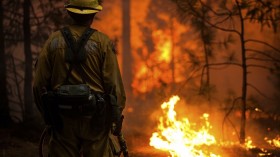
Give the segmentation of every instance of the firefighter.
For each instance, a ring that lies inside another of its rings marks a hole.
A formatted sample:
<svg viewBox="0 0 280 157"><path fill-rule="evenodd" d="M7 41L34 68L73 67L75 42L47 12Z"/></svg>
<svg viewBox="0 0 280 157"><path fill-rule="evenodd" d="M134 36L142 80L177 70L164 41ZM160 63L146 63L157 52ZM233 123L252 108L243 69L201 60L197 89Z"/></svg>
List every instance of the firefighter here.
<svg viewBox="0 0 280 157"><path fill-rule="evenodd" d="M35 66L35 73L33 89L36 106L44 118L45 123L52 126L48 152L49 157L86 157L114 157L110 144L109 135L112 133L118 136L120 129L120 116L125 106L126 97L115 51L114 45L105 34L90 27L96 14L103 9L98 0L70 0L65 4L65 8L74 22L66 27L68 31L68 37L73 39L72 44L67 44L67 39L61 30L51 34L46 42L40 53ZM82 37L88 29L91 33L83 45L78 48Z"/></svg>

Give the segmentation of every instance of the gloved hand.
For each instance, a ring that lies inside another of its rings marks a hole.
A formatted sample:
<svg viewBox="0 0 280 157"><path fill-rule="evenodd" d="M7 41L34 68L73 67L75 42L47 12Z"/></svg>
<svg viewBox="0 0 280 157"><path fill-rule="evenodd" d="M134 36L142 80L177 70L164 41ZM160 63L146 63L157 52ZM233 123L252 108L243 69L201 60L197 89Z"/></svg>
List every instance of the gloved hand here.
<svg viewBox="0 0 280 157"><path fill-rule="evenodd" d="M118 120L120 121L114 121L112 122L111 131L113 135L118 136L121 134L122 126L122 124L124 116L122 115L120 119Z"/></svg>
<svg viewBox="0 0 280 157"><path fill-rule="evenodd" d="M123 119L122 112L120 108L117 104L117 100L116 96L109 94L108 93L105 97L107 103L108 102L110 104L111 108L111 123L112 121L111 127L111 131L113 135L118 136L121 132Z"/></svg>

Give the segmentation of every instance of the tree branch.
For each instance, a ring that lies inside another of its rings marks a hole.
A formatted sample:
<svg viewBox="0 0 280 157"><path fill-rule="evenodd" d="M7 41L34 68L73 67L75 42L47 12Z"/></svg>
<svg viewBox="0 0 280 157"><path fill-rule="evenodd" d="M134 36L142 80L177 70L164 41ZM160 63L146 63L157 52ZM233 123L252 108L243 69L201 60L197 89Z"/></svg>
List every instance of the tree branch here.
<svg viewBox="0 0 280 157"><path fill-rule="evenodd" d="M260 20L257 18L244 18L244 20ZM265 21L272 21L272 19L268 19L265 18L261 20ZM280 21L280 19L274 19L273 21L277 22Z"/></svg>
<svg viewBox="0 0 280 157"><path fill-rule="evenodd" d="M242 65L238 63L226 62L222 63L212 63L208 65L211 66L215 66L228 65L233 65L237 66L242 67Z"/></svg>
<svg viewBox="0 0 280 157"><path fill-rule="evenodd" d="M237 136L239 140L239 135L237 129L236 128L229 118L228 118L231 112L232 112L237 101L238 100L240 99L241 101L242 97L238 97L236 98L235 98L232 104L232 105L225 115L222 123L222 129L224 132L224 127L226 119L228 119L228 120L234 129L237 135Z"/></svg>
<svg viewBox="0 0 280 157"><path fill-rule="evenodd" d="M248 39L244 41L245 43L249 42L253 42L262 44L267 46L271 48L277 52L280 53L280 50L277 48L271 45L266 42L253 39Z"/></svg>
<svg viewBox="0 0 280 157"><path fill-rule="evenodd" d="M220 30L227 32L232 32L238 34L240 37L240 32L236 31L238 30L232 29L228 29L218 26L214 24L202 17L201 16L197 11L190 3L191 2L187 1L189 7L194 14L194 16L199 18L206 22L206 23L212 27L217 29ZM183 6L178 6L180 5L177 6L183 10L182 7Z"/></svg>
<svg viewBox="0 0 280 157"><path fill-rule="evenodd" d="M263 93L256 87L253 85L249 83L247 83L247 86L252 88L256 91L262 96L268 99L273 99L271 98L270 98Z"/></svg>
<svg viewBox="0 0 280 157"><path fill-rule="evenodd" d="M280 61L280 60L276 59L274 58L276 57L273 57L270 55L258 50L252 49L244 49L247 51L252 52L256 52L254 53L260 54L273 60Z"/></svg>
<svg viewBox="0 0 280 157"><path fill-rule="evenodd" d="M191 71L193 72L189 75L187 76L189 76L180 87L181 88L176 89L178 90L173 93L178 94L179 94L185 85L193 78L199 77L202 75L199 75L195 76L195 74L202 68L198 68Z"/></svg>
<svg viewBox="0 0 280 157"><path fill-rule="evenodd" d="M218 25L222 23L223 23L229 19L233 18L231 17L233 16L228 16L226 17L220 21L219 21L215 23L214 24L214 25Z"/></svg>
<svg viewBox="0 0 280 157"><path fill-rule="evenodd" d="M271 59L255 58L256 57L248 57L245 59L250 60L255 60L262 61L267 62L265 61L270 62L279 62L280 64L280 60L274 59L273 60Z"/></svg>
<svg viewBox="0 0 280 157"><path fill-rule="evenodd" d="M251 67L261 68L269 70L270 70L274 69L266 66L254 64L248 64L247 66L248 68Z"/></svg>
<svg viewBox="0 0 280 157"><path fill-rule="evenodd" d="M210 11L215 15L218 16L222 16L229 15L229 16L233 14L228 10L227 9L228 12L223 13L219 13L214 10L203 2L201 1L203 0L199 0L199 2L200 2L202 6L206 8Z"/></svg>

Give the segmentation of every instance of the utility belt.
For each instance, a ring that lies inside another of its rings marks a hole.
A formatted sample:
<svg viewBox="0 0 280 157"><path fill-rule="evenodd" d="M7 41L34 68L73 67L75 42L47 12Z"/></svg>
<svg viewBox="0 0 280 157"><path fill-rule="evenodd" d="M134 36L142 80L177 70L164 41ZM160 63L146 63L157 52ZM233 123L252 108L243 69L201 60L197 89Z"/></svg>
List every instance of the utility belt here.
<svg viewBox="0 0 280 157"><path fill-rule="evenodd" d="M89 116L99 115L105 112L106 104L105 98L103 93L92 92L88 85L84 84L79 84L77 85L63 85L56 91L55 92L55 96L57 100L58 109L59 109L61 113L68 114L76 115Z"/></svg>
<svg viewBox="0 0 280 157"><path fill-rule="evenodd" d="M88 85L84 84L80 84L76 85L63 85L55 91L50 91L42 95L43 106L44 114L44 119L46 123L53 126L58 129L64 126L60 115L81 116L92 117L95 122L102 127L104 125L104 121L106 116L106 112L111 103L105 99L106 95L102 93L98 93L91 91Z"/></svg>

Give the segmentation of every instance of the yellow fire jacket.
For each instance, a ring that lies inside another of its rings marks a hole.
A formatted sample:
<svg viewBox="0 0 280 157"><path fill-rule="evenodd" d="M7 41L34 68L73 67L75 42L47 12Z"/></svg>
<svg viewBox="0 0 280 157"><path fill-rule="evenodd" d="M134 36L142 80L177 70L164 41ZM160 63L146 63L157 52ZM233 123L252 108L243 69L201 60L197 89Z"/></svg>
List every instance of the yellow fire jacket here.
<svg viewBox="0 0 280 157"><path fill-rule="evenodd" d="M122 111L125 106L126 97L115 51L113 44L109 38L104 34L96 30L89 39L85 47L87 54L87 58L85 62L81 66L81 68L90 79L85 81L90 87L93 91L111 94L117 96L117 103ZM37 62L35 66L35 75L33 85L33 91L36 104L38 108L42 113L42 105L41 99L42 89L45 87L51 90L55 90L64 83L65 79L66 79L68 70L70 66L69 63L65 62L66 44L62 35L63 34L59 31L52 33L49 38L44 45L39 55ZM73 25L69 26L71 33L76 41L82 34L85 31L86 27L82 26ZM83 83L82 79L78 72L73 68L70 75L68 80L70 84L79 84Z"/></svg>

